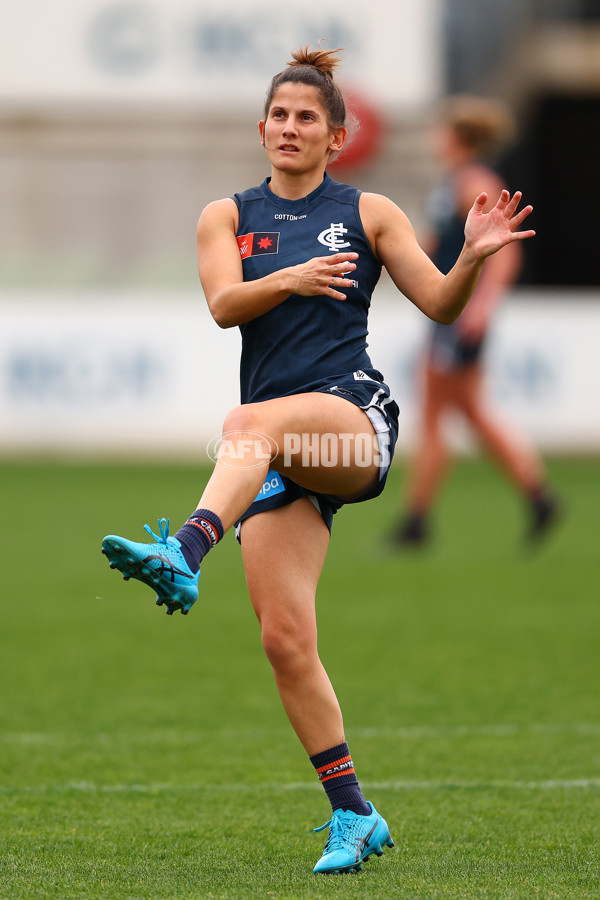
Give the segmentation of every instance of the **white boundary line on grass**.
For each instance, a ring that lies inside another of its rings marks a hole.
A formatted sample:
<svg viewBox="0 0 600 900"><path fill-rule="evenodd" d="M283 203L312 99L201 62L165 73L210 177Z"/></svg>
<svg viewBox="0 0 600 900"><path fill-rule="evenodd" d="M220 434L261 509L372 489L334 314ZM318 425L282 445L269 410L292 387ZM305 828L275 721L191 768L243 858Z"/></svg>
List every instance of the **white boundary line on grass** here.
<svg viewBox="0 0 600 900"><path fill-rule="evenodd" d="M585 736L600 735L600 723L543 723L468 725L422 725L398 727L348 727L348 733L350 738L415 740L428 739L434 740L467 737L509 737L522 735L543 736L570 734ZM67 742L71 743L100 743L124 741L131 743L165 743L174 744L195 743L206 735L198 731L167 730L157 732L113 733L102 732L79 737L75 735L49 732L17 732L0 734L0 743L31 745ZM211 732L216 739L265 738L283 729L250 728L224 729Z"/></svg>
<svg viewBox="0 0 600 900"><path fill-rule="evenodd" d="M0 795L9 796L45 794L52 795L74 792L105 794L213 793L241 793L294 791L311 791L320 790L320 784L313 782L295 782L284 784L265 782L253 784L230 783L222 784L189 784L185 785L169 784L99 784L83 781L52 785L0 787ZM464 790L471 791L504 790L546 791L559 790L587 790L600 788L600 777L576 779L557 779L533 781L518 780L466 781L402 780L364 783L369 790L396 791L449 791Z"/></svg>

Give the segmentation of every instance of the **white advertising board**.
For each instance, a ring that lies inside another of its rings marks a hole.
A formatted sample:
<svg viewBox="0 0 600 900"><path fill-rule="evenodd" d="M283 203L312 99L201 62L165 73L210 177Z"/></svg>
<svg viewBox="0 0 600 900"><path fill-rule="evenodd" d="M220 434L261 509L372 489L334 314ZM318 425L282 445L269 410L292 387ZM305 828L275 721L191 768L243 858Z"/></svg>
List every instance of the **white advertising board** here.
<svg viewBox="0 0 600 900"><path fill-rule="evenodd" d="M426 103L440 92L440 0L384 0L307 3L302 0L86 0L60 0L48 5L35 0L19 0L4 19L0 35L0 102L27 103L74 101L102 101L118 105L126 103L192 103L203 107L235 102L262 101L270 77L284 67L294 48L323 39L325 47L342 47L346 49L343 77L392 106Z"/></svg>
<svg viewBox="0 0 600 900"><path fill-rule="evenodd" d="M226 412L239 402L238 371L240 340L238 329L220 330L209 315L199 288L197 294L120 294L116 292L66 296L25 294L0 297L0 452L131 453L173 453L205 459L207 442L219 433ZM567 294L548 300L519 293L502 306L489 348L489 399L544 450L561 452L600 451L600 356L597 347L600 330L600 300L581 300ZM394 298L383 291L375 296L371 318L370 351L374 364L383 371L401 410L399 451L408 449L414 442L417 417L417 369L428 321L398 294ZM464 443L461 431L454 431L460 448Z"/></svg>

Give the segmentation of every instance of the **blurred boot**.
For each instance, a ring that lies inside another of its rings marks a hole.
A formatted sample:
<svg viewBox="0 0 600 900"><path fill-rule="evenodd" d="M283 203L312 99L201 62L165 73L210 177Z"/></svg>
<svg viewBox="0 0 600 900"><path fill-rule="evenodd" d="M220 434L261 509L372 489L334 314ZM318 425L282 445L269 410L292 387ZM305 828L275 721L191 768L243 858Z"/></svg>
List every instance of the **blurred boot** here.
<svg viewBox="0 0 600 900"><path fill-rule="evenodd" d="M420 513L408 514L391 537L391 544L397 548L422 546L430 540L430 534L425 515Z"/></svg>
<svg viewBox="0 0 600 900"><path fill-rule="evenodd" d="M530 523L526 535L526 539L529 544L537 544L546 536L551 528L561 516L562 512L562 507L557 497L543 491L530 499Z"/></svg>

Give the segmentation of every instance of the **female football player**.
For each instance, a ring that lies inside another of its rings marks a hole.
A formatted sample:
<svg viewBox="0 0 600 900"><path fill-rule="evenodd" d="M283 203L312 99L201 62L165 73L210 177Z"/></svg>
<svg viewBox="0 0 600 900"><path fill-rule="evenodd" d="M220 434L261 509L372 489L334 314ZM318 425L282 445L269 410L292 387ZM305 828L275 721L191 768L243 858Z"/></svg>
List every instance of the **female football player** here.
<svg viewBox="0 0 600 900"><path fill-rule="evenodd" d="M443 433L443 418L449 410L458 411L525 499L530 518L527 537L535 541L545 534L558 513L558 503L546 487L546 476L542 460L526 438L491 409L483 387L483 352L495 311L506 291L518 278L522 256L520 244L512 241L486 265L470 304L453 324L435 322L432 328L423 370L422 425L411 468L407 513L393 537L398 546L421 545L430 538L429 516L448 463L448 452ZM440 271L449 272L461 252L464 240L464 222L475 194L485 190L489 198L497 195L505 186L487 160L511 137L514 126L508 111L499 102L477 97L460 95L446 99L433 135L436 154L444 174L442 182L432 194L430 202L431 236L422 242Z"/></svg>
<svg viewBox="0 0 600 900"><path fill-rule="evenodd" d="M207 205L197 225L199 274L210 310L219 327L241 329L241 403L225 418L220 455L195 511L172 538L164 518L152 544L136 543L112 534L102 544L112 566L154 588L169 614L178 609L186 614L197 598L200 562L230 527L236 525L250 595L283 706L332 803L328 841L314 871L328 873L359 869L363 859L393 844L387 824L361 792L345 737L340 707L317 650L315 594L327 550L333 515L343 504L373 498L383 490L397 435L398 408L366 352L367 316L372 292L384 264L401 292L436 321L451 322L461 313L474 289L486 258L503 246L533 235L532 231L516 231L532 208L517 210L521 195L504 190L486 215L487 194L479 193L468 213L464 248L453 270L444 276L420 248L405 214L387 198L334 182L325 171L329 160L343 148L347 135L345 102L334 77L337 51L303 49L294 53L292 62L271 81L258 133L272 172L261 185Z"/></svg>

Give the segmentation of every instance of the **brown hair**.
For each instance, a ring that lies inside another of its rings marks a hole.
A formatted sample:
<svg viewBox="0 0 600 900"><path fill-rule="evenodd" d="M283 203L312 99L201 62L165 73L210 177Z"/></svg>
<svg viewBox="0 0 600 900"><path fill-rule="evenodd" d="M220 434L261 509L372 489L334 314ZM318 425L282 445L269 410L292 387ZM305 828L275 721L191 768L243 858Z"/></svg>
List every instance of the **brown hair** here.
<svg viewBox="0 0 600 900"><path fill-rule="evenodd" d="M448 127L452 129L464 145L479 155L487 155L514 138L515 130L514 120L508 108L500 101L469 95L454 95L445 99L440 108L440 119Z"/></svg>
<svg viewBox="0 0 600 900"><path fill-rule="evenodd" d="M314 86L318 90L327 115L327 121L330 128L334 129L346 126L346 108L344 98L340 89L334 79L334 73L342 58L336 55L342 49L328 50L323 49L309 50L309 45L294 52L285 69L272 78L265 101L264 116L266 120L276 91L280 85L290 82Z"/></svg>

